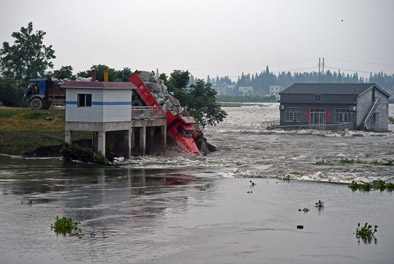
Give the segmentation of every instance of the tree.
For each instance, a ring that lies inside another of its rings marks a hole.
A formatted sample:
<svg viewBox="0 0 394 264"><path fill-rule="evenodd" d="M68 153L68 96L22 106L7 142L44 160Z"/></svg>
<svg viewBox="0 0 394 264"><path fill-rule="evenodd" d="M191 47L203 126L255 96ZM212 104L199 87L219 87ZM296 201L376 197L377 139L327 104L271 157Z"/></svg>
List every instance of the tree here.
<svg viewBox="0 0 394 264"><path fill-rule="evenodd" d="M60 79L66 79L75 80L75 75L74 77L72 73L73 69L72 66L62 66L59 70L55 70L54 73L54 77Z"/></svg>
<svg viewBox="0 0 394 264"><path fill-rule="evenodd" d="M116 71L116 81L118 80L124 82L128 82L128 80L133 73L130 68L126 67L124 68L122 69L124 70Z"/></svg>
<svg viewBox="0 0 394 264"><path fill-rule="evenodd" d="M13 107L22 105L22 102L21 98L23 97L23 90L22 88L18 88L18 85L12 80L5 80L1 78L0 79L0 103L4 105L5 106L9 106Z"/></svg>
<svg viewBox="0 0 394 264"><path fill-rule="evenodd" d="M203 129L206 125L215 125L223 121L227 114L220 106L216 101L216 96L217 92L211 87L211 83L206 83L202 80L198 79L196 84L192 84L186 93L186 102L183 104L181 100L180 101L183 106L185 106L186 110L194 117Z"/></svg>
<svg viewBox="0 0 394 264"><path fill-rule="evenodd" d="M49 68L53 68L53 63L49 60L56 58L54 54L54 50L52 49L52 45L47 46L43 44L43 39L46 34L46 32L39 30L33 33L33 25L31 21L27 28L22 27L19 32L13 32L11 36L15 38L14 45L11 45L7 42L3 42L3 47L0 51L0 68L4 77L7 79L14 78L18 80L22 80L27 81L33 78L43 76L45 71Z"/></svg>
<svg viewBox="0 0 394 264"><path fill-rule="evenodd" d="M177 89L184 89L188 86L189 82L189 74L191 74L187 71L174 70L173 74L172 72L169 79L167 83L166 84L168 87L168 91L174 93L174 96L177 97L176 92Z"/></svg>
<svg viewBox="0 0 394 264"><path fill-rule="evenodd" d="M174 97L178 99L180 103L196 120L202 128L208 125L215 125L223 121L227 114L224 110L221 109L220 105L216 103L216 96L217 92L213 89L211 84L198 79L195 84L191 84L189 88L187 88L189 83L189 77L190 73L187 71L174 70L167 82L165 74L160 75L160 79L168 86L168 90L173 92Z"/></svg>
<svg viewBox="0 0 394 264"><path fill-rule="evenodd" d="M100 81L104 81L104 71L107 70L108 70L108 81L115 81L116 77L116 73L115 69L109 67L105 65L100 64L98 65L93 65L89 70L81 72L80 72L76 75L86 78L88 78L92 76L92 71L95 70L96 72L96 80Z"/></svg>

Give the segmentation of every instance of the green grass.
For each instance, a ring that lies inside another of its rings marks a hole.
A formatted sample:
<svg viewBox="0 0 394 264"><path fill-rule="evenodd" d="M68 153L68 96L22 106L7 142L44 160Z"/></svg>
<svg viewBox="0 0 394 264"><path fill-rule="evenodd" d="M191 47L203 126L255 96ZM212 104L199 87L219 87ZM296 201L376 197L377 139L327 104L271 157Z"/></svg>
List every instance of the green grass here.
<svg viewBox="0 0 394 264"><path fill-rule="evenodd" d="M52 110L33 110L26 108L12 108L0 107L0 153L14 155L23 155L40 147L59 145L64 144L64 137L65 115L64 111ZM73 140L87 139L91 139L91 132L78 132L73 132Z"/></svg>

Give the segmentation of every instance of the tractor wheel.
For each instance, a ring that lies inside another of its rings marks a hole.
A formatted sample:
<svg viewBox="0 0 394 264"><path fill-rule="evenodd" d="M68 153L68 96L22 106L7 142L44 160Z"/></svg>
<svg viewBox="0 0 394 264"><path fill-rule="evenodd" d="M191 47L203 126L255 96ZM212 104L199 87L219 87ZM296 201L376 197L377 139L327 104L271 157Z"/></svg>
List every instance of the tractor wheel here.
<svg viewBox="0 0 394 264"><path fill-rule="evenodd" d="M40 98L36 97L34 98L30 101L30 104L31 108L35 110L39 110L43 108L43 102Z"/></svg>

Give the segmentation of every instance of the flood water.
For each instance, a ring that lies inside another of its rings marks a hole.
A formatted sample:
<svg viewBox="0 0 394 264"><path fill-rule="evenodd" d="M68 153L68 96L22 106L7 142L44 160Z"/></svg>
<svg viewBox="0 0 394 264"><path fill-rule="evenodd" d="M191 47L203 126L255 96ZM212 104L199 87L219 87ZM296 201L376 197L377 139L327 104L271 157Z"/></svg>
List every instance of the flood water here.
<svg viewBox="0 0 394 264"><path fill-rule="evenodd" d="M370 165L372 161L394 160L394 133L336 132L306 130L292 131L271 131L263 129L262 122L278 118L278 104L266 104L234 108L224 108L230 113L226 121L216 127L208 128L205 133L209 141L217 147L218 151L207 156L184 156L170 152L164 157L155 156L139 157L127 162L118 162L114 167L102 168L80 163L66 163L59 159L24 159L20 157L0 156L0 263L394 263L394 194L386 191L352 192L346 184L354 180L370 181L377 178L394 181L394 167ZM58 235L49 227L54 223L56 216L79 219L82 238ZM355 235L357 223L379 225L375 240L369 242L359 241ZM340 159L358 159L363 162L352 164L341 164ZM319 211L314 205L319 199L325 202L325 208ZM315 165L315 161L330 161L330 165ZM292 181L283 181L284 175L290 175ZM297 211L304 208L310 208L307 213ZM304 229L297 229L297 225L303 225Z"/></svg>

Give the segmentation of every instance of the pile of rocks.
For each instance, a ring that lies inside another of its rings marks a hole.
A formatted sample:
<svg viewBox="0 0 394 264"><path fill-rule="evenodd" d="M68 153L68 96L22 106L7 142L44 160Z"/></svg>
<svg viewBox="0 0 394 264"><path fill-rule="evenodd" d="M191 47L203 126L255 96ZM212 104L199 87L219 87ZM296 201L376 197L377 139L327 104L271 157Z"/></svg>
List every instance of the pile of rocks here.
<svg viewBox="0 0 394 264"><path fill-rule="evenodd" d="M174 114L178 114L182 113L184 109L180 104L179 100L174 97L170 94L169 94L167 86L156 76L154 72L140 71L139 76L145 84L156 100L162 107L164 111L170 110Z"/></svg>

